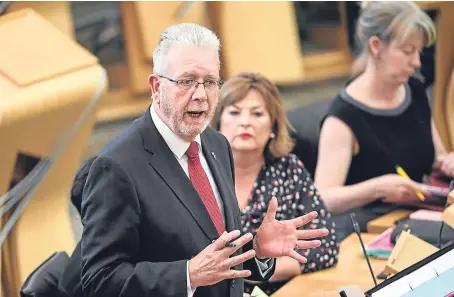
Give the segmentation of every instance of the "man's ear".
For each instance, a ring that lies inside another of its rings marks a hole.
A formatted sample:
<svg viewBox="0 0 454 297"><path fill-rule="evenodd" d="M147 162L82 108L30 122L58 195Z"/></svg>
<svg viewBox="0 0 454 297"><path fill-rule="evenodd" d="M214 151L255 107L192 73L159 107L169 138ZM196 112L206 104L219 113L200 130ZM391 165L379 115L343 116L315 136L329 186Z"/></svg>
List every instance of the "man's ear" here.
<svg viewBox="0 0 454 297"><path fill-rule="evenodd" d="M159 96L158 96L161 90L161 82L160 78L156 75L155 74L151 74L150 76L149 74L148 80L152 94L153 101L154 101L157 103L159 103Z"/></svg>

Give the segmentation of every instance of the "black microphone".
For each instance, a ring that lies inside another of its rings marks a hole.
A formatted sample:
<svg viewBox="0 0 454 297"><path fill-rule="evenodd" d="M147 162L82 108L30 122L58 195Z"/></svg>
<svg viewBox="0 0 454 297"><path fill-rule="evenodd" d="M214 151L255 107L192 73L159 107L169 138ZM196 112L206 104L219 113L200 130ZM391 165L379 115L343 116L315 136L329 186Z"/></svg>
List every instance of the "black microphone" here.
<svg viewBox="0 0 454 297"><path fill-rule="evenodd" d="M364 256L365 256L368 266L368 267L374 283L376 287L377 286L377 282L372 269L370 262L369 257L366 252L361 235L361 233L359 225L357 221L354 213L350 213L350 218L352 222L353 227L356 234L357 234L360 241L360 244L362 248Z"/></svg>
<svg viewBox="0 0 454 297"><path fill-rule="evenodd" d="M339 293L340 297L348 297L345 291L343 290L342 289Z"/></svg>
<svg viewBox="0 0 454 297"><path fill-rule="evenodd" d="M8 10L8 6L9 6L11 1L0 1L0 16L4 13L6 13L7 8Z"/></svg>

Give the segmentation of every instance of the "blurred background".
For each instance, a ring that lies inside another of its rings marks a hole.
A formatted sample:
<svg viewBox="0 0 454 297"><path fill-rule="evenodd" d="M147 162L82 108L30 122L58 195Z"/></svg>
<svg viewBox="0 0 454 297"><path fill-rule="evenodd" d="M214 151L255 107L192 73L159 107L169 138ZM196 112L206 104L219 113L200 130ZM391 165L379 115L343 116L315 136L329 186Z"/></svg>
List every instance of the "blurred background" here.
<svg viewBox="0 0 454 297"><path fill-rule="evenodd" d="M107 70L109 77L109 90L98 117L99 121L90 146L87 151L87 157L97 153L102 146L129 122L129 118L139 114L150 102L146 76L131 73L128 55L144 55L142 61L147 72L151 67L151 53L160 30L172 20L177 22L194 21L208 25L212 19L210 27L221 37L223 61L223 80L242 70L251 70L263 73L274 80L279 86L288 108L291 109L331 98L339 89L349 74L351 61L347 13L347 8L356 13L358 2L345 3L337 1L327 2L303 2L263 3L259 6L255 3L186 2L160 3L124 3L107 1L105 2L72 2L70 8L76 40L98 57L101 64ZM129 20L139 23L132 38L146 43L141 45L143 53L129 53L128 49L134 41L128 39L127 29ZM159 20L167 18L157 29L153 19ZM255 23L253 27L245 31L242 27L246 24ZM130 10L133 16L122 14L124 10ZM141 30L139 22L144 22L144 27L151 27ZM155 36L145 35L147 31Z"/></svg>

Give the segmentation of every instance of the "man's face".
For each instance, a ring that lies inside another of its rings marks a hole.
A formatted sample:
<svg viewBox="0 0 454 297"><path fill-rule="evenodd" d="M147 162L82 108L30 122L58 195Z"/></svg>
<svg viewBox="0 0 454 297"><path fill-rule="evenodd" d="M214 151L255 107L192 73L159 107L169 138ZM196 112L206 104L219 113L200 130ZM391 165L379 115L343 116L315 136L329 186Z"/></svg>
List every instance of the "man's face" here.
<svg viewBox="0 0 454 297"><path fill-rule="evenodd" d="M169 49L166 59L166 72L162 74L165 78L154 75L150 76L149 80L154 94L154 105L157 113L163 121L173 132L186 141L192 141L196 136L204 131L209 124L212 118L218 102L219 89L217 83L219 80L219 65L216 47L210 46L175 45ZM211 85L211 87L205 87L201 84L195 84L194 81L201 83L208 81L207 85ZM176 83L169 80L170 79L181 83Z"/></svg>

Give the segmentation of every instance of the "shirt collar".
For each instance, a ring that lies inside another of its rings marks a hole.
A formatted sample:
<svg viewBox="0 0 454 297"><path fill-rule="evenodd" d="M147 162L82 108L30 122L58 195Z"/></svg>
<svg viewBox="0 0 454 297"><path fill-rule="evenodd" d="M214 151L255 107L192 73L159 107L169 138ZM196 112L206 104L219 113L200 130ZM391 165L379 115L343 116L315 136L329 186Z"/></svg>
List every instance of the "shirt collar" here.
<svg viewBox="0 0 454 297"><path fill-rule="evenodd" d="M150 107L150 111L151 117L158 131L161 135L171 150L178 159L180 159L184 156L186 152L189 147L190 143L182 139L175 134L162 120L158 115L155 110L153 103ZM201 149L201 138L199 133L194 140L198 145L198 151L200 155Z"/></svg>

